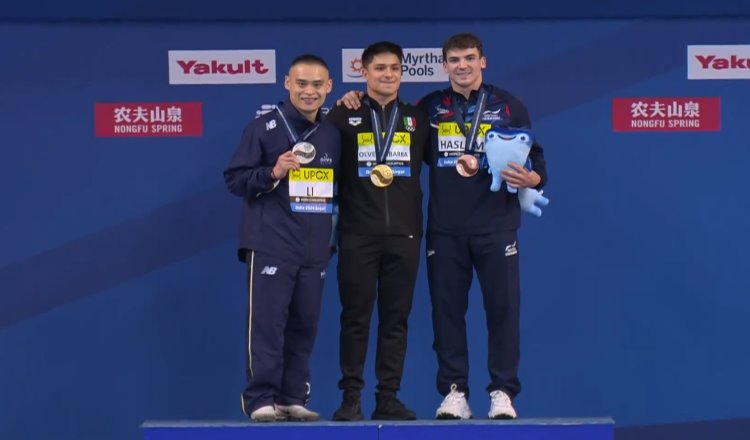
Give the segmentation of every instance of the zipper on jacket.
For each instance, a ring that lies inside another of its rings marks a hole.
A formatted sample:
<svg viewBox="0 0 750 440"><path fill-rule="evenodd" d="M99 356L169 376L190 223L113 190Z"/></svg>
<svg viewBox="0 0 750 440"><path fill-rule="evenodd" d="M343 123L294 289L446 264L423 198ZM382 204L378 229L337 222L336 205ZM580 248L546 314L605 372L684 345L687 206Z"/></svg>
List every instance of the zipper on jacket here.
<svg viewBox="0 0 750 440"><path fill-rule="evenodd" d="M390 229L390 222L389 203L388 192L388 188L383 188L385 209L384 208L385 214L385 220L386 228Z"/></svg>
<svg viewBox="0 0 750 440"><path fill-rule="evenodd" d="M388 188L386 187L382 189L384 193L385 217L385 222L386 228L390 229L390 218L389 207ZM386 112L386 107L381 104L381 114L380 112L381 125L387 130L388 129L387 124L385 110ZM382 138L382 133L378 133L377 135ZM394 102L394 106L398 106L398 102Z"/></svg>

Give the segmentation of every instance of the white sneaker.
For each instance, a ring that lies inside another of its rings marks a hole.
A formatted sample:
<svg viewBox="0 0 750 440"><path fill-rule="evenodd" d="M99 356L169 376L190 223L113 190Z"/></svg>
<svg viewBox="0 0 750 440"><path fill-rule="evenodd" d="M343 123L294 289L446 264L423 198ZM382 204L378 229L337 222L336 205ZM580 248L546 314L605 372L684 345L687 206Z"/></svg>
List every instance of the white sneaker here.
<svg viewBox="0 0 750 440"><path fill-rule="evenodd" d="M276 413L273 405L267 405L259 408L253 411L250 415L250 419L254 422L271 422L276 420Z"/></svg>
<svg viewBox="0 0 750 440"><path fill-rule="evenodd" d="M277 405L275 414L276 420L300 421L304 422L311 421L316 421L320 420L320 414L310 410L301 405Z"/></svg>
<svg viewBox="0 0 750 440"><path fill-rule="evenodd" d="M446 396L436 412L436 419L470 419L472 414L466 399L464 392L457 391L457 386L452 383L450 393Z"/></svg>
<svg viewBox="0 0 750 440"><path fill-rule="evenodd" d="M490 393L491 402L490 405L490 409L488 415L490 419L515 419L517 416L516 412L512 405L510 397L503 390L495 390Z"/></svg>

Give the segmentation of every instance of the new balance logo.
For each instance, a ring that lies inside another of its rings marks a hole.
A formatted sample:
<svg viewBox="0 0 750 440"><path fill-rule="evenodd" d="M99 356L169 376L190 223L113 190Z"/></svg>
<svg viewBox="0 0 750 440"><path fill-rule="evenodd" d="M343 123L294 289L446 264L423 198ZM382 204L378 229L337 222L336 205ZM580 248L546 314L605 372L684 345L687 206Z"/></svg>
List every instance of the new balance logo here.
<svg viewBox="0 0 750 440"><path fill-rule="evenodd" d="M266 266L262 269L261 274L262 275L267 275L271 276L276 274L277 270L277 267L273 266Z"/></svg>
<svg viewBox="0 0 750 440"><path fill-rule="evenodd" d="M266 131L269 131L275 128L276 128L276 120L271 120L265 124L266 126Z"/></svg>
<svg viewBox="0 0 750 440"><path fill-rule="evenodd" d="M518 253L517 248L517 243L515 240L514 243L505 247L505 257L515 255Z"/></svg>

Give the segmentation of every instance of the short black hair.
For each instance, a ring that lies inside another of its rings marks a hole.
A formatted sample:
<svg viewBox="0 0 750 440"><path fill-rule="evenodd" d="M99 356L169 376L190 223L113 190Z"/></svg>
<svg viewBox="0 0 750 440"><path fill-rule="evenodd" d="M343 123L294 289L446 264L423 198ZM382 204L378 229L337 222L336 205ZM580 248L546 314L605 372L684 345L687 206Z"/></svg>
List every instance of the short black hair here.
<svg viewBox="0 0 750 440"><path fill-rule="evenodd" d="M316 55L310 54L305 54L298 56L294 59L290 65L290 69L298 64L306 64L319 65L323 67L327 70L330 71L330 70L326 62L320 57Z"/></svg>
<svg viewBox="0 0 750 440"><path fill-rule="evenodd" d="M393 54L397 56L400 63L403 59L403 50L400 45L389 41L380 41L370 45L363 51L362 58L362 65L366 68L371 63L375 56L385 53Z"/></svg>
<svg viewBox="0 0 750 440"><path fill-rule="evenodd" d="M442 49L443 59L447 60L447 52L450 50L459 50L477 48L480 57L483 57L483 46L479 37L471 33L461 33L450 36L444 43Z"/></svg>

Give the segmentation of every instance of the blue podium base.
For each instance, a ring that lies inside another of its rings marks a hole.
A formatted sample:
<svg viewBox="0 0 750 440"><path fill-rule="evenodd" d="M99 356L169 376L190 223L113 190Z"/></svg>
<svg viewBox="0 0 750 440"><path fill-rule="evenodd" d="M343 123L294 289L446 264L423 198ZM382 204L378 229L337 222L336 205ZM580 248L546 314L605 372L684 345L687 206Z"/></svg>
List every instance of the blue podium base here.
<svg viewBox="0 0 750 440"><path fill-rule="evenodd" d="M190 421L147 421L142 425L145 440L297 440L413 440L486 440L491 439L516 440L614 440L614 421L610 418L587 418L583 419L525 419L505 421L476 420L460 421L449 421L423 420L404 422L369 421L348 423L323 421L310 423L300 423L282 422L270 423Z"/></svg>

